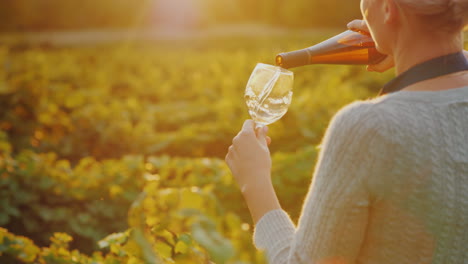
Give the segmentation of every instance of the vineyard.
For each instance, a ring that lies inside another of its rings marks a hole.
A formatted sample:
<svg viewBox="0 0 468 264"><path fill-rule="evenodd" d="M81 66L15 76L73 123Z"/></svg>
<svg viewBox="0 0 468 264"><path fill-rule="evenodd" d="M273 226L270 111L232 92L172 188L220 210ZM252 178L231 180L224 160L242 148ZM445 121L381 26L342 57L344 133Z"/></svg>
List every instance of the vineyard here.
<svg viewBox="0 0 468 264"><path fill-rule="evenodd" d="M248 117L243 95L246 81L257 62L273 63L274 55L282 51L305 47L339 32L316 32L307 35L294 33L280 36L205 38L74 46L30 45L22 43L0 44L0 263L245 263L266 263L261 253L252 246L252 224L248 211L224 161L224 157L233 137ZM295 86L292 104L288 113L278 122L270 126L271 148L273 159L273 181L283 207L297 220L311 177L317 153L317 147L331 117L343 106L355 100L372 97L393 74L367 73L364 67L316 65L295 69Z"/></svg>

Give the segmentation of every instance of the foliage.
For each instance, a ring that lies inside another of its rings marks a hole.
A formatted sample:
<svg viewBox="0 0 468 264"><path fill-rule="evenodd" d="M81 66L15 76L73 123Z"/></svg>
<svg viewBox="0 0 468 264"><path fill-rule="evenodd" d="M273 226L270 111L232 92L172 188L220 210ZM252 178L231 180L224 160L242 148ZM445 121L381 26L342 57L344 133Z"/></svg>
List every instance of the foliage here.
<svg viewBox="0 0 468 264"><path fill-rule="evenodd" d="M32 263L47 264L51 263L58 264L91 264L95 263L112 264L128 263L135 264L145 263L127 251L132 249L127 245L128 235L129 232L118 233L110 235L99 242L111 248L108 253L96 252L89 256L78 251L70 249L70 243L74 238L64 233L54 233L50 238L51 243L46 247L40 247L35 244L29 239L25 237L16 235L3 228L0 228L0 258L2 258L2 263L17 263L16 259L22 263Z"/></svg>
<svg viewBox="0 0 468 264"><path fill-rule="evenodd" d="M97 159L116 158L130 154L150 155L168 153L177 156L212 156L223 157L231 136L247 117L242 96L246 80L257 61L271 63L275 55L281 51L304 47L321 39L323 35L312 34L304 37L293 35L276 39L264 38L256 42L248 39L234 39L199 41L160 42L149 45L124 44L113 46L47 49L33 48L20 52L4 47L3 72L0 102L2 106L0 127L7 130L14 147L18 149L34 147L39 152L52 151L74 163L81 158L91 156ZM283 121L274 125L273 134L275 140L274 151L281 146L292 146L287 151L293 151L300 145L318 143L322 132L329 119L338 108L356 98L363 98L378 91L384 79L375 74L370 76L362 68L345 66L310 66L296 70L296 87L293 108ZM296 137L302 138L291 145L282 143ZM237 45L243 42L251 47Z"/></svg>
<svg viewBox="0 0 468 264"><path fill-rule="evenodd" d="M292 33L285 38L237 38L192 40L98 46L64 47L25 47L20 45L0 46L0 207L0 259L2 263L16 263L14 259L27 263L142 263L146 262L177 263L264 263L262 256L255 251L251 243L252 224L248 212L223 160L228 147L247 115L242 96L246 81L257 60L271 63L275 53L306 46L325 37L324 33L301 36ZM308 66L296 71L294 102L284 118L271 126L273 165L273 180L283 206L296 220L309 183L317 152L315 148L330 118L339 108L353 100L374 94L389 75L368 74L360 67L338 66Z"/></svg>
<svg viewBox="0 0 468 264"><path fill-rule="evenodd" d="M259 257L254 251L251 245L249 218L242 203L222 203L229 200L242 201L222 160L216 159L171 158L167 156L155 157L148 157L145 164L142 159L135 157L125 157L120 160L90 161L88 157L80 161L74 169L64 166L65 160L56 160L53 154L38 154L31 151L24 151L14 158L9 154L10 146L6 141L1 141L3 162L0 167L2 192L0 197L2 202L2 224L10 223L9 227L14 228L33 237L44 245L46 236L58 229L73 234L75 238L79 238L78 246L89 252L88 241L97 241L108 233L126 229L125 223L114 219L125 219L126 208L142 185L146 189L130 210L129 226L135 228L137 233L147 229L148 234L136 236L136 244L144 248L145 242L154 246L154 251L168 259L176 258L178 264L185 259L189 264L196 259L208 259L207 253L190 241L194 240L209 252L218 263L226 262L225 256L234 256L256 264ZM302 151L295 155L275 154L275 186L290 186L282 194L285 205L292 209L297 214L300 208L294 198L299 193L305 194L307 184L303 184L310 172L310 160L313 159L314 149ZM104 242L100 242L99 247L111 248ZM179 239L186 239L187 245L179 243ZM114 246L110 249L113 253L120 252ZM221 235L229 238L233 245ZM192 244L194 249L187 253Z"/></svg>
<svg viewBox="0 0 468 264"><path fill-rule="evenodd" d="M119 161L108 160L103 162L97 162L92 157L83 158L73 169L67 160L60 159L53 153L38 154L26 149L14 157L6 150L1 152L0 167L0 204L1 212L0 217L1 225L29 236L41 244L45 244L54 231L58 230L76 235L76 243L82 244L84 250L88 251L94 247L93 243L109 233L126 228L125 222L114 220L126 218L126 212L125 208L129 207L143 185L143 180L140 176L143 170L141 158L128 156L123 158ZM11 148L6 141L1 141L5 149ZM123 190L123 186L129 189Z"/></svg>

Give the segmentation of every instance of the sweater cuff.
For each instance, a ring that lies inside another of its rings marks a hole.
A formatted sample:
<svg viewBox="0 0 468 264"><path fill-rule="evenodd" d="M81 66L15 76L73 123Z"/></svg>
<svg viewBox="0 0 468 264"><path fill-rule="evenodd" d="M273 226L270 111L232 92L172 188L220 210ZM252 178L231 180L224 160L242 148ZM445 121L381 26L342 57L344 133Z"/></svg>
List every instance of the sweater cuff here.
<svg viewBox="0 0 468 264"><path fill-rule="evenodd" d="M290 244L294 236L295 231L295 227L292 221L289 216L285 211L280 209L276 210L273 210L265 214L258 222L255 228L254 233L254 243L256 248L261 250L266 249L267 251L273 249L279 245Z"/></svg>

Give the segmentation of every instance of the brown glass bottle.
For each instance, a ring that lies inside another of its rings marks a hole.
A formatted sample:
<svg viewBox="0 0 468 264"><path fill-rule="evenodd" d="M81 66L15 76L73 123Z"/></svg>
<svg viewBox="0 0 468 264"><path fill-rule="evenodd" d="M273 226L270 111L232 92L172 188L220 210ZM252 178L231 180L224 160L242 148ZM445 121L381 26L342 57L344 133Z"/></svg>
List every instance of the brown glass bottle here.
<svg viewBox="0 0 468 264"><path fill-rule="evenodd" d="M383 60L387 56L378 52L375 47L375 44L370 35L349 30L316 45L303 49L289 52L281 53L276 56L276 65L286 68L292 68L312 64L346 64L351 65L356 64L360 65L375 64Z"/></svg>

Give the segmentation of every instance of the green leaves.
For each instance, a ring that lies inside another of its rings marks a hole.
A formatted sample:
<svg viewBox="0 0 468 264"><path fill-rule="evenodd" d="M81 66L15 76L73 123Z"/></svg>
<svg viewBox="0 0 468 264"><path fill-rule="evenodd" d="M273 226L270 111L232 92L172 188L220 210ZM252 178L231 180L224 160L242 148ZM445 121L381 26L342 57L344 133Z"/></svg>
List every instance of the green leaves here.
<svg viewBox="0 0 468 264"><path fill-rule="evenodd" d="M12 256L25 263L32 263L36 259L38 254L39 254L40 250L31 240L25 237L20 236L16 236L10 233L5 229L0 227L0 255L7 254Z"/></svg>
<svg viewBox="0 0 468 264"><path fill-rule="evenodd" d="M226 263L235 255L235 251L231 243L228 239L224 237L217 231L216 224L211 220L202 216L197 222L193 224L192 229L192 233L194 240L207 250L212 258L216 263Z"/></svg>
<svg viewBox="0 0 468 264"><path fill-rule="evenodd" d="M9 156L3 160L0 168L8 177L0 181L9 189L0 191L0 205L7 224L13 219L21 222L29 232L42 232L43 228L42 222L66 227L65 231L73 235L75 241L80 242L81 237L88 237L97 243L105 259L129 260L133 263L151 263L155 259L161 263L204 263L208 261L219 263L233 263L238 260L247 263L262 263L262 257L252 247L248 210L241 204L242 199L223 161L219 159L199 158L172 158L168 156L153 156L144 158L140 156L127 156L119 160L97 160L90 157L81 160L75 166L50 154L38 154L31 151L23 151L14 158ZM293 208L297 203L294 196L297 191L305 194L316 149L311 148L294 154L274 153L274 183L280 188L288 186L282 199L289 208ZM67 263L74 253L67 248L72 238L65 234L53 234L52 245L43 252L43 259ZM129 231L124 224L118 228L119 218L124 219L130 202L134 201L128 215ZM94 258L79 253L81 258ZM29 210L18 211L20 206ZM141 195L136 199L138 192L142 189Z"/></svg>
<svg viewBox="0 0 468 264"><path fill-rule="evenodd" d="M210 263L265 263L263 257L251 246L252 225L247 207L223 159L232 139L248 116L242 96L247 79L256 61L271 62L279 51L305 47L324 38L324 33L306 35L293 34L279 37L245 38L240 37L190 40L191 46L186 46L187 40L136 45L114 45L42 49L33 47L17 52L6 46L0 46L0 189L0 225L8 229L2 230L6 243L0 243L0 251L15 258L40 263ZM287 115L271 127L273 163L273 181L284 206L296 219L309 184L317 151L314 147L319 141L330 118L340 107L357 98L365 98L375 93L371 90L385 82L387 76L368 75L362 68L338 66L310 66L296 71L293 105ZM40 249L27 239L11 233L25 234L39 245L51 245ZM95 252L86 255L79 252Z"/></svg>

